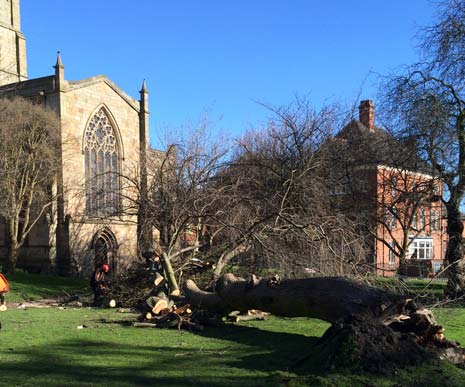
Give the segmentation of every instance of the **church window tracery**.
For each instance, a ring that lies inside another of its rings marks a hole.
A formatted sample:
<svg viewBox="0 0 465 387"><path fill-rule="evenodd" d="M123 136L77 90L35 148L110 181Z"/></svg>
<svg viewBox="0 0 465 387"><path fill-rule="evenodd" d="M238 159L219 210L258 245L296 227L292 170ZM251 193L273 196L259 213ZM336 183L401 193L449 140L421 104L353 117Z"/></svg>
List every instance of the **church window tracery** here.
<svg viewBox="0 0 465 387"><path fill-rule="evenodd" d="M119 150L115 130L104 109L100 108L94 115L89 122L85 132L84 152L85 156L85 180L86 202L86 212L88 215L101 216L114 215L118 213L120 208L119 183Z"/></svg>

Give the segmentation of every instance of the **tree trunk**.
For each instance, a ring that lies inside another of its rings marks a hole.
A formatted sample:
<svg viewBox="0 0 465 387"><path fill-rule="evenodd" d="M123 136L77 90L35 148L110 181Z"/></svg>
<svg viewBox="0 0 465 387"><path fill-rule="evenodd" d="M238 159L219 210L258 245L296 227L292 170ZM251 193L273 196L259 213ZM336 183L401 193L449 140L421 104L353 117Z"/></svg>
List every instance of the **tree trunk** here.
<svg viewBox="0 0 465 387"><path fill-rule="evenodd" d="M3 267L3 272L9 274L13 274L16 268L17 261L18 257L19 248L17 243L14 239L13 241L10 237L8 248L7 259Z"/></svg>
<svg viewBox="0 0 465 387"><path fill-rule="evenodd" d="M289 317L304 316L321 319L332 323L351 314L364 315L378 317L384 314L388 307L395 305L403 305L405 299L401 296L381 290L343 278L333 277L306 278L280 281L276 279L261 279L254 276L248 281L229 273L222 276L216 283L216 293L207 292L199 290L193 281L187 280L183 290L191 304L203 305L210 309L221 309L225 311L238 310L259 309L276 315Z"/></svg>
<svg viewBox="0 0 465 387"><path fill-rule="evenodd" d="M464 254L463 231L464 229L458 204L456 204L454 200L451 199L447 205L448 219L447 231L448 237L448 241L445 259L447 264L449 267L446 273L448 280L446 291L451 297L456 297L464 294L465 290L465 267Z"/></svg>
<svg viewBox="0 0 465 387"><path fill-rule="evenodd" d="M164 251L163 254L163 263L168 283L170 294L175 295L179 295L180 291L179 292L179 287L176 279L174 273L168 254L167 255Z"/></svg>

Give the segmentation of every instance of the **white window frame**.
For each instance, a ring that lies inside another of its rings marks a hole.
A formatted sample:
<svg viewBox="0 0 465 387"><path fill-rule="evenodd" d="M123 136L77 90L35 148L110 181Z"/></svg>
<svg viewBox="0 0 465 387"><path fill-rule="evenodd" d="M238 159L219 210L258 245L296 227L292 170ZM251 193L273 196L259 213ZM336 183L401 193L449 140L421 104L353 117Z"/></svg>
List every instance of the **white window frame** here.
<svg viewBox="0 0 465 387"><path fill-rule="evenodd" d="M409 259L424 259L429 260L433 259L434 253L434 246L432 238L420 237L412 238L409 247Z"/></svg>

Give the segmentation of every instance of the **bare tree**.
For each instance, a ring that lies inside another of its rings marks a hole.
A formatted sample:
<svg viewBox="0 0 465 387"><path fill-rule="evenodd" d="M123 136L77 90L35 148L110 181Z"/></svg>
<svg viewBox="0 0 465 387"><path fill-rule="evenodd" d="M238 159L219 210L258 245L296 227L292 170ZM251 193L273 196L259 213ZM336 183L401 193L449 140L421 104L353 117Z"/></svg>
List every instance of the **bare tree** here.
<svg viewBox="0 0 465 387"><path fill-rule="evenodd" d="M221 184L225 195L230 203L228 223L235 226L235 242L240 241L241 264L249 270L274 269L287 276L301 276L306 273L349 274L361 269L365 258L363 239L358 232L354 222L341 213L334 212L328 195L331 185L327 179L327 170L330 166L325 144L334 130L337 116L334 107L326 107L318 111L314 110L306 99L296 99L292 105L271 109L274 117L264 129L250 132L238 140L235 153L227 169L223 173ZM215 274L219 276L224 267L234 256L226 255L218 263Z"/></svg>
<svg viewBox="0 0 465 387"><path fill-rule="evenodd" d="M213 180L223 166L229 148L225 141L215 141L209 131L209 122L205 119L195 128L188 127L176 133L172 130L167 135L165 150L149 152L147 159L147 195L144 200L140 186L140 178L123 176L124 183L129 189L122 191L138 193L124 198L128 205L123 211L127 213L131 211L136 214L141 205L145 207L141 220L146 225L140 229L153 229L159 234L155 236L167 264L180 272L193 258L197 259L217 254L211 248L213 239L223 226L213 221L228 203L220 202L222 195L221 188L213 188ZM207 246L209 251L205 253Z"/></svg>
<svg viewBox="0 0 465 387"><path fill-rule="evenodd" d="M342 214L333 212L328 196L329 185L323 173L328 167L326 155L321 146L333 132L336 115L332 106L317 112L312 109L307 101L297 99L293 105L272 110L274 117L264 129L251 131L236 141L235 146L230 147L211 140L206 131L208 125L200 125L200 129L181 133L163 152L157 152L148 158L148 191L146 217L145 221L158 230L160 246L167 261L172 262L175 270L181 270L195 258L200 261L213 263L213 275L217 278L232 263L249 271L271 269L287 276L301 276L306 273L344 274L357 272L362 268L365 257L364 242L354 222ZM135 214L142 195L138 193L136 201L127 200ZM138 179L124 178L138 191Z"/></svg>
<svg viewBox="0 0 465 387"><path fill-rule="evenodd" d="M59 162L59 122L54 113L20 98L0 99L0 198L0 216L6 222L7 228L8 255L4 267L4 271L13 271L16 266L19 248L24 244L29 233L34 226L50 207L54 199L53 187Z"/></svg>
<svg viewBox="0 0 465 387"><path fill-rule="evenodd" d="M438 177L445 185L445 194L441 197L447 212L447 224L448 244L445 258L450 267L448 273L450 294L463 293L465 288L465 270L463 232L463 226L460 209L465 193L465 72L465 4L459 0L449 0L439 3L436 23L420 31L422 61L408 68L404 75L390 77L384 86L386 111L394 122L392 126L397 128L399 138L414 138L421 156L431 165Z"/></svg>

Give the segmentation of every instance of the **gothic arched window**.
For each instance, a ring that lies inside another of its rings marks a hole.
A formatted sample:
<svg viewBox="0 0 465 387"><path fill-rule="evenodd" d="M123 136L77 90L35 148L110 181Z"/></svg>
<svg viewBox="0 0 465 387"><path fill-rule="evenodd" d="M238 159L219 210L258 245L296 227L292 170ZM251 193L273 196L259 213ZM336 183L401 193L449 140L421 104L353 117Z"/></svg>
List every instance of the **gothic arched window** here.
<svg viewBox="0 0 465 387"><path fill-rule="evenodd" d="M120 161L118 145L115 131L104 109L100 108L91 119L85 131L84 149L85 157L85 180L86 202L86 214L97 216L113 215L118 213L120 208L119 183L119 167Z"/></svg>

